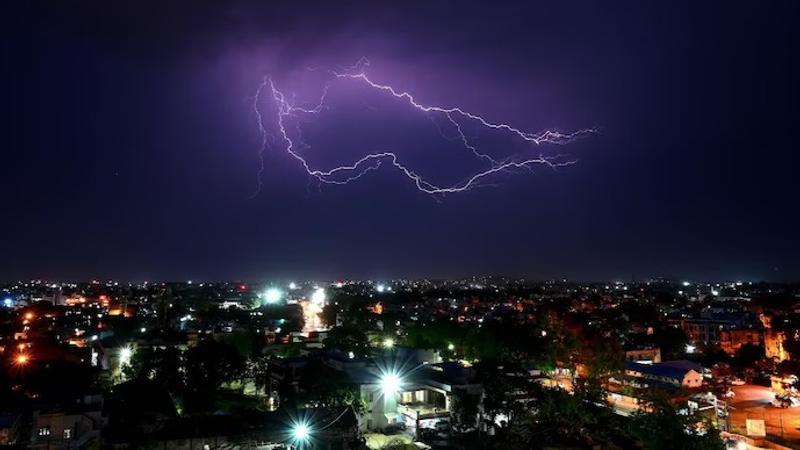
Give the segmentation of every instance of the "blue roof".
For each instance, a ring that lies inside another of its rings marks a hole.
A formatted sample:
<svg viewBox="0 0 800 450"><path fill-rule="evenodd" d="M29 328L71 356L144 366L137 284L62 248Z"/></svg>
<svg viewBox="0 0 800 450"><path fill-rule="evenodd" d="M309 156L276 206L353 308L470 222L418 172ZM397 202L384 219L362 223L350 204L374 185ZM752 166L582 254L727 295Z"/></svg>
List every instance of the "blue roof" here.
<svg viewBox="0 0 800 450"><path fill-rule="evenodd" d="M692 369L686 368L676 367L660 364L642 364L630 361L625 361L625 369L638 372L649 375L683 380L684 376Z"/></svg>

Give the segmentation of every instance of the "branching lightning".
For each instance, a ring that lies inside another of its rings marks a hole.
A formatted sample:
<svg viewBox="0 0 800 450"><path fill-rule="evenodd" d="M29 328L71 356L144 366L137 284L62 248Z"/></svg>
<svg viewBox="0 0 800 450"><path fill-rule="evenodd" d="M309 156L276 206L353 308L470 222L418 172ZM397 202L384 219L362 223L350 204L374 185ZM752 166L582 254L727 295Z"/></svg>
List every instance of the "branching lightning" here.
<svg viewBox="0 0 800 450"><path fill-rule="evenodd" d="M471 143L462 127L465 123L470 122L486 129L503 133L536 146L547 144L563 145L595 132L592 128L566 133L549 130L532 133L502 122L493 122L480 115L466 111L459 107L445 107L420 103L411 93L398 90L391 86L373 81L365 72L370 62L363 57L356 65L339 71L327 71L332 76L324 85L318 102L311 107L298 106L293 98L289 98L278 89L271 78L266 77L256 92L253 105L261 136L260 163L258 174L258 186L254 196L260 192L265 169L263 155L271 145L282 145L283 150L300 163L310 177L324 184L343 185L356 180L386 164L390 165L404 175L423 193L434 195L458 193L480 186L486 178L497 173L517 169L531 170L533 166L542 165L552 168L567 166L577 162L573 159L566 159L563 155L547 156L540 153L534 157L513 156L502 160L497 160L487 154L481 152ZM294 120L296 131L292 134L287 129L292 121L302 115L317 115L326 110L328 93L335 82L348 80L362 83L368 88L385 93L396 99L403 101L413 108L428 115L435 114L443 116L454 128L460 141L476 158L487 161L488 168L468 176L462 181L452 185L438 185L424 178L402 162L395 152L387 151L368 154L353 162L325 170L312 167L300 153L310 147L303 142L299 121ZM267 94L274 104L276 111L276 136L269 132L264 123L264 117L259 106Z"/></svg>

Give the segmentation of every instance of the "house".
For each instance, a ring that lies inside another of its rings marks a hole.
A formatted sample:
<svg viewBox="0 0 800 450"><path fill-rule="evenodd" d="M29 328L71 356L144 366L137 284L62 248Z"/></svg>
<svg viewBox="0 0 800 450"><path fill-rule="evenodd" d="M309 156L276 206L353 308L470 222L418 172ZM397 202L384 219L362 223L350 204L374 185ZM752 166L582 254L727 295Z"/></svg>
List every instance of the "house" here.
<svg viewBox="0 0 800 450"><path fill-rule="evenodd" d="M482 393L482 386L472 382L473 374L471 369L454 362L435 364L423 364L401 376L395 390L387 390L384 379L387 375L373 366L351 374L351 378L358 384L362 398L367 405L367 409L360 422L361 431L374 431L401 424L415 435L420 428L433 428L437 422L449 421L453 395L458 391L463 391L469 394L478 395Z"/></svg>
<svg viewBox="0 0 800 450"><path fill-rule="evenodd" d="M697 388L702 386L702 367L688 361L675 361L653 364L643 364L630 361L626 361L624 366L626 375L644 382L648 387L687 388Z"/></svg>
<svg viewBox="0 0 800 450"><path fill-rule="evenodd" d="M74 403L45 408L34 411L31 438L29 447L33 449L53 449L82 448L98 440L105 421L102 416L102 397L98 395L85 396Z"/></svg>
<svg viewBox="0 0 800 450"><path fill-rule="evenodd" d="M753 329L732 329L728 330L721 330L719 344L722 350L729 355L735 355L738 350L744 345L753 345L757 346L761 345L763 334L761 330Z"/></svg>
<svg viewBox="0 0 800 450"><path fill-rule="evenodd" d="M642 348L640 349L634 349L625 351L625 360L646 364L661 363L661 353L660 348Z"/></svg>

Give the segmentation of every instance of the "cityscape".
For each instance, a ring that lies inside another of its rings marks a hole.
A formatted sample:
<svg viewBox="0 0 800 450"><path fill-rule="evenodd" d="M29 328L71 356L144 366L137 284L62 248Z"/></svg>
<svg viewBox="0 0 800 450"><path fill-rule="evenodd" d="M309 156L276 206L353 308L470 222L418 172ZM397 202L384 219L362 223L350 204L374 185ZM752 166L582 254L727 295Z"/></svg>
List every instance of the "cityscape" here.
<svg viewBox="0 0 800 450"><path fill-rule="evenodd" d="M800 449L800 163L796 132L800 119L800 1L694 1L376 0L12 1L3 4L0 153L0 449L84 450L775 450Z"/></svg>
<svg viewBox="0 0 800 450"><path fill-rule="evenodd" d="M800 443L800 398L797 394L800 353L800 285L744 282L712 283L658 279L635 282L582 283L559 280L537 282L499 277L476 277L462 280L301 281L261 283L217 282L129 283L97 280L83 283L20 282L2 286L3 430L4 444L23 442L31 448L75 448L96 445L130 448L435 448L634 447L657 448L664 439L681 448L757 447L767 440L791 447Z"/></svg>

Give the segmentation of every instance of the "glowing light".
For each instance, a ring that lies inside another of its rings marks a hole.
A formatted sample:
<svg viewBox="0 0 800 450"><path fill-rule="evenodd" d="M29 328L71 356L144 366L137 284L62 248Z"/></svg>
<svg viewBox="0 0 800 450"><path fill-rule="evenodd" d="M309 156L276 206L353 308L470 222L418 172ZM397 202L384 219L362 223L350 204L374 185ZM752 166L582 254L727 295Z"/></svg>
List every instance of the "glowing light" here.
<svg viewBox="0 0 800 450"><path fill-rule="evenodd" d="M29 361L29 356L26 354L19 354L15 359L15 363L18 365L26 365Z"/></svg>
<svg viewBox="0 0 800 450"><path fill-rule="evenodd" d="M355 357L355 356L354 352L350 351L348 353L348 358L350 359L354 359Z"/></svg>
<svg viewBox="0 0 800 450"><path fill-rule="evenodd" d="M13 306L13 300L10 298L5 298L3 302L4 306L7 308L12 308Z"/></svg>
<svg viewBox="0 0 800 450"><path fill-rule="evenodd" d="M311 431L308 425L303 423L298 423L293 426L292 433L293 439L298 442L304 442L308 440L310 436Z"/></svg>
<svg viewBox="0 0 800 450"><path fill-rule="evenodd" d="M317 288L313 293L311 297L311 301L313 304L320 305L324 304L326 299L326 293L324 289L322 288Z"/></svg>
<svg viewBox="0 0 800 450"><path fill-rule="evenodd" d="M383 346L386 348L390 348L394 347L395 344L394 339L390 338L386 338L383 342Z"/></svg>
<svg viewBox="0 0 800 450"><path fill-rule="evenodd" d="M127 346L126 347L122 347L120 350L119 358L120 360L120 364L130 364L132 356L133 356L133 351L131 347Z"/></svg>
<svg viewBox="0 0 800 450"><path fill-rule="evenodd" d="M292 290L296 290L298 287L296 283L295 282L291 282L289 285L289 289Z"/></svg>
<svg viewBox="0 0 800 450"><path fill-rule="evenodd" d="M382 293L386 290L386 286L382 284L378 284L376 287L377 292Z"/></svg>
<svg viewBox="0 0 800 450"><path fill-rule="evenodd" d="M691 344L687 344L685 348L686 353L689 354L693 354L696 350L696 346Z"/></svg>
<svg viewBox="0 0 800 450"><path fill-rule="evenodd" d="M396 394L400 389L402 383L400 377L395 373L386 373L381 377L380 381L380 385L381 389L386 396L392 396Z"/></svg>
<svg viewBox="0 0 800 450"><path fill-rule="evenodd" d="M531 170L532 166L541 165L553 168L574 164L576 160L565 160L561 155L551 156L512 156L500 161L478 151L462 130L463 125L471 123L488 130L505 133L511 137L533 145L546 144L566 144L596 131L592 129L584 129L569 133L547 130L536 133L524 131L509 124L490 121L481 116L464 110L459 107L446 107L419 103L412 94L372 81L365 72L370 62L363 58L356 65L344 72L331 72L332 78L324 85L318 104L312 107L296 106L292 95L286 95L278 89L270 78L265 78L256 93L253 106L262 138L262 144L259 152L261 163L257 176L258 184L254 195L259 194L262 184L261 177L265 169L263 156L271 140L275 141L274 136L266 129L259 105L264 92L268 89L277 111L276 124L279 140L285 144L283 149L303 166L309 176L325 184L342 185L358 179L385 164L389 164L410 180L420 192L431 194L459 193L481 185L482 180L491 175L519 169ZM462 182L449 186L435 185L404 164L394 152L385 152L369 154L348 165L342 165L329 170L314 169L299 152L299 147L309 148L302 140L302 136L293 136L286 130L293 125L301 135L299 122L287 124L289 120L301 115L316 115L327 109L326 101L328 92L334 81L350 80L362 83L369 88L389 95L428 115L436 114L446 119L456 132L463 146L477 158L486 160L490 167L465 178Z"/></svg>
<svg viewBox="0 0 800 450"><path fill-rule="evenodd" d="M32 320L34 318L34 314L30 312L29 312L25 314L24 317L27 320Z"/></svg>
<svg viewBox="0 0 800 450"><path fill-rule="evenodd" d="M455 349L455 345L451 343L450 342L447 346L447 348L449 351L453 351Z"/></svg>
<svg viewBox="0 0 800 450"><path fill-rule="evenodd" d="M283 291L277 288L268 288L264 295L265 302L268 304L274 304L279 302L283 297Z"/></svg>

